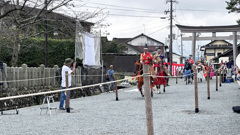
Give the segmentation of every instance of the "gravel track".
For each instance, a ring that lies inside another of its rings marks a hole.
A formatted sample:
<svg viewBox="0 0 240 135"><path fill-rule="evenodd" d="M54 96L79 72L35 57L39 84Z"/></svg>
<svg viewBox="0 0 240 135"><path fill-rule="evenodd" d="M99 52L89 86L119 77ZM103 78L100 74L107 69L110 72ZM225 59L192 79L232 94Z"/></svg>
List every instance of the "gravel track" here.
<svg viewBox="0 0 240 135"><path fill-rule="evenodd" d="M40 113L40 106L21 108L18 115L9 115L15 112L14 110L6 111L0 117L0 127L1 135L40 135L44 134L49 135L64 135L68 134L75 135L146 135L147 133L146 127L145 102L137 90L136 86L133 87L119 90L119 101L115 101L115 93L103 93L99 95L75 99L71 99L71 105L74 109L69 114L62 110L57 110L57 114L53 111L51 116L44 113L44 110L41 116ZM218 91L216 91L215 78L210 82L211 98L209 101L207 98L207 84L205 81L198 84L199 96L199 113L195 114L194 84L185 85L183 79L179 79L177 84L175 83L175 79L170 79L170 86L166 88L166 93L159 94L155 91L152 100L153 109L154 131L155 135L170 135L174 134L181 135L191 135L195 134L210 135L235 135L240 134L240 114L233 113L232 106L236 105L240 105L240 90L237 83L223 83L221 88L220 86ZM58 107L59 101L52 105Z"/></svg>

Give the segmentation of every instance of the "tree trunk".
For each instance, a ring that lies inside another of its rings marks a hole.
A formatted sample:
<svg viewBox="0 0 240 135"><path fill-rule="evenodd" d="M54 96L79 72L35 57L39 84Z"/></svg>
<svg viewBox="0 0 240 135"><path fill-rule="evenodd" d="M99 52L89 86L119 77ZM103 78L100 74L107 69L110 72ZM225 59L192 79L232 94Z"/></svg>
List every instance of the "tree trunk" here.
<svg viewBox="0 0 240 135"><path fill-rule="evenodd" d="M16 37L14 39L13 50L11 62L11 66L17 66L18 58L18 56L20 48L20 43L19 32L20 34L19 28L19 24L15 23L16 27L16 31L14 36ZM20 16L20 12L18 10L17 13L15 17L19 17ZM17 0L17 6L19 9L19 0Z"/></svg>
<svg viewBox="0 0 240 135"><path fill-rule="evenodd" d="M16 27L16 31L15 38L13 46L13 50L11 62L11 66L17 66L19 52L20 48L20 44L19 31L18 27Z"/></svg>

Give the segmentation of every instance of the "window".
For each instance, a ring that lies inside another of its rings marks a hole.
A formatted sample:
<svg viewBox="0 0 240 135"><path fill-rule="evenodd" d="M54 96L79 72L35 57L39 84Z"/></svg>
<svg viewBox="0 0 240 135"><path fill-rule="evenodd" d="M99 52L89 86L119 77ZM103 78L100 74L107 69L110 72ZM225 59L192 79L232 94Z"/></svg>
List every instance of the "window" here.
<svg viewBox="0 0 240 135"><path fill-rule="evenodd" d="M221 53L217 53L217 56L219 56L223 53L219 52Z"/></svg>
<svg viewBox="0 0 240 135"><path fill-rule="evenodd" d="M215 56L215 53L207 53L204 55L211 56Z"/></svg>

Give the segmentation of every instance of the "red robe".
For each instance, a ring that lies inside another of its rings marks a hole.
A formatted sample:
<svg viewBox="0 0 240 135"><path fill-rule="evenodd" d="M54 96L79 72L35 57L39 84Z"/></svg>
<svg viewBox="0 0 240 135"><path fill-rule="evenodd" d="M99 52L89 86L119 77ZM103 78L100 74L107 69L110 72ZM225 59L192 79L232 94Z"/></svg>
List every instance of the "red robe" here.
<svg viewBox="0 0 240 135"><path fill-rule="evenodd" d="M142 53L140 59L143 63L144 61L144 64L148 65L146 64L151 64L151 62L153 59L152 55L150 55L152 54L148 52L146 53Z"/></svg>
<svg viewBox="0 0 240 135"><path fill-rule="evenodd" d="M154 80L154 84L157 85L165 85L166 83L166 81L164 77L158 77ZM166 76L166 75L165 71L161 69L161 67L157 64L154 65L154 70L156 66L157 67L159 72L158 71L157 76Z"/></svg>
<svg viewBox="0 0 240 135"><path fill-rule="evenodd" d="M190 62L191 64L195 64L194 63L193 59L189 59L188 62Z"/></svg>

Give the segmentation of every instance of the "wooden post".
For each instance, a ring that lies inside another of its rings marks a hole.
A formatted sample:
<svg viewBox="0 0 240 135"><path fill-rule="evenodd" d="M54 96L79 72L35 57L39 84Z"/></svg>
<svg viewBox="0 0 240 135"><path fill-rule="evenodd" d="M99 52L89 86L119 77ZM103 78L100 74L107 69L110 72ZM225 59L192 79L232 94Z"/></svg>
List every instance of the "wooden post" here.
<svg viewBox="0 0 240 135"><path fill-rule="evenodd" d="M153 124L153 120L152 107L151 94L150 81L150 77L147 75L150 75L149 70L149 66L144 64L143 67L143 71L144 85L145 101L146 116L147 124L147 134L150 135L154 135Z"/></svg>
<svg viewBox="0 0 240 135"><path fill-rule="evenodd" d="M195 86L194 84L195 88L195 113L198 113L199 112L198 103L198 84L197 77L197 73L195 70L194 75L194 82Z"/></svg>
<svg viewBox="0 0 240 135"><path fill-rule="evenodd" d="M210 79L209 78L210 74L208 70L207 73L207 89L208 95L208 99L210 99L210 86L209 81Z"/></svg>
<svg viewBox="0 0 240 135"><path fill-rule="evenodd" d="M67 90L66 92L65 90L66 96L66 112L70 113L70 109L69 96L69 90ZM66 79L66 89L68 89L68 73L66 70L65 75L65 79L66 77L65 81Z"/></svg>
<svg viewBox="0 0 240 135"><path fill-rule="evenodd" d="M118 95L117 82L115 82L115 86L116 94L116 101L118 101ZM114 80L116 80L116 75L114 73Z"/></svg>
<svg viewBox="0 0 240 135"><path fill-rule="evenodd" d="M176 71L176 85L178 82L178 76L177 78L178 74L178 71Z"/></svg>
<svg viewBox="0 0 240 135"><path fill-rule="evenodd" d="M216 91L218 91L218 71L215 72L216 78Z"/></svg>
<svg viewBox="0 0 240 135"><path fill-rule="evenodd" d="M222 77L221 73L221 69L220 71L219 81L219 85L221 88L221 80L222 82L221 78L222 80L221 76Z"/></svg>

